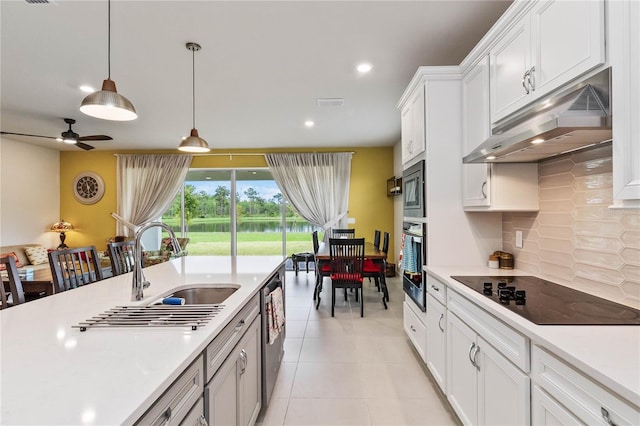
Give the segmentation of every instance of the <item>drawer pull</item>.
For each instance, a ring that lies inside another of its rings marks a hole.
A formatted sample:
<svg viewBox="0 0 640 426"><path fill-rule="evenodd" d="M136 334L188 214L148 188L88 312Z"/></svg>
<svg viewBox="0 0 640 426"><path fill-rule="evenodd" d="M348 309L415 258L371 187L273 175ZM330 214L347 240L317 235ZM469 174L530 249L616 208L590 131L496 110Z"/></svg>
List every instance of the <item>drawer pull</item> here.
<svg viewBox="0 0 640 426"><path fill-rule="evenodd" d="M440 291L440 289L434 285L431 285L432 289L438 292Z"/></svg>
<svg viewBox="0 0 640 426"><path fill-rule="evenodd" d="M170 407L168 407L165 411L162 416L162 421L161 425L165 425L168 424L171 419L172 413L172 411Z"/></svg>
<svg viewBox="0 0 640 426"><path fill-rule="evenodd" d="M440 331L444 333L445 330L444 329L441 324L444 317L444 313L442 313L438 322L438 326L440 330Z"/></svg>
<svg viewBox="0 0 640 426"><path fill-rule="evenodd" d="M601 407L601 413L604 420L605 420L608 425L613 426L618 426L610 419L608 411L603 407Z"/></svg>
<svg viewBox="0 0 640 426"><path fill-rule="evenodd" d="M410 325L410 329L414 332L416 332L416 330L413 325Z"/></svg>
<svg viewBox="0 0 640 426"><path fill-rule="evenodd" d="M200 426L208 426L208 423L204 416L205 415L201 415L199 419L198 420Z"/></svg>
<svg viewBox="0 0 640 426"><path fill-rule="evenodd" d="M472 353L476 347L475 341L470 347L468 356L470 361L473 366L477 368L476 364L475 363L474 358L472 355Z"/></svg>

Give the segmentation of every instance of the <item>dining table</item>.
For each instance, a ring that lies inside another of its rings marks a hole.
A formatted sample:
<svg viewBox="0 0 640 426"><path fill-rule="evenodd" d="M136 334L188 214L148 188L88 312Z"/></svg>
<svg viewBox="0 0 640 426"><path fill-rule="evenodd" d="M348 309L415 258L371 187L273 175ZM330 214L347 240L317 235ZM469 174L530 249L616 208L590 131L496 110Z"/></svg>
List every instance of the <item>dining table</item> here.
<svg viewBox="0 0 640 426"><path fill-rule="evenodd" d="M22 285L25 296L37 297L40 296L47 296L55 294L55 288L52 273L50 268L34 269L33 271L33 275L28 278L20 278ZM8 277L3 276L2 279L6 291L10 291Z"/></svg>
<svg viewBox="0 0 640 426"><path fill-rule="evenodd" d="M374 264L379 266L379 273L377 274L380 285L380 290L383 294L382 301L386 309L389 296L386 281L386 264L387 254L382 251L371 242L365 241L364 252L365 260L370 259ZM330 243L322 241L319 245L317 253L315 255L317 265L323 262L329 263L330 259ZM314 293L314 297L319 295L322 288L322 276L319 276L319 278L316 282L316 288Z"/></svg>

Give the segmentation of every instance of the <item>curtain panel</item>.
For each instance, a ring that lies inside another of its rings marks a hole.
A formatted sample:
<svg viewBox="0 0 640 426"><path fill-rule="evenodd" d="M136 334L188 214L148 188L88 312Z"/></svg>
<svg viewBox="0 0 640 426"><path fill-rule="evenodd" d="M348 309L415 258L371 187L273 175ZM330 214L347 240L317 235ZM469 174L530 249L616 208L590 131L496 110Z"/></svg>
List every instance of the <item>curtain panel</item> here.
<svg viewBox="0 0 640 426"><path fill-rule="evenodd" d="M182 187L193 157L192 155L155 155L134 154L130 155L117 155L117 215L113 216L118 219L117 228L118 235L132 235L138 227L148 222L159 218L171 204L175 196Z"/></svg>
<svg viewBox="0 0 640 426"><path fill-rule="evenodd" d="M310 223L316 226L322 227L325 231L333 227L341 228L346 227L348 208L352 153L282 153L266 154L265 158L273 176L281 192L297 213ZM329 233L325 232L325 239Z"/></svg>

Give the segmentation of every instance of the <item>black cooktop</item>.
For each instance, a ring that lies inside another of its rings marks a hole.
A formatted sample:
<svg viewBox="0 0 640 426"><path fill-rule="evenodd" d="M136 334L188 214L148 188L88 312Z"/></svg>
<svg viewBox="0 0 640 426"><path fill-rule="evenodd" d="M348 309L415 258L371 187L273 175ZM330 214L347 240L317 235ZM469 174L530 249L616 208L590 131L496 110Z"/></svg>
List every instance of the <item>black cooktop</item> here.
<svg viewBox="0 0 640 426"><path fill-rule="evenodd" d="M633 308L532 276L451 276L456 280L517 314L538 325L640 325L640 311Z"/></svg>

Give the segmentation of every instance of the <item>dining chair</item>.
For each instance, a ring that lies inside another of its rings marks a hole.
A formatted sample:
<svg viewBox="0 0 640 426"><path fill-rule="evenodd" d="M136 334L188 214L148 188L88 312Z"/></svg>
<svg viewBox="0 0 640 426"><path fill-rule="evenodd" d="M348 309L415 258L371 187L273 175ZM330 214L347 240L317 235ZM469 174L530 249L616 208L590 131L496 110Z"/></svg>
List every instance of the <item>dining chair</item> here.
<svg viewBox="0 0 640 426"><path fill-rule="evenodd" d="M337 288L341 288L345 289L345 301L346 299L346 289L355 289L357 302L359 293L361 318L364 314L363 275L364 251L364 238L353 239L331 238L329 241L330 247L331 283L332 287L331 296L331 316L334 317L335 305L335 292Z"/></svg>
<svg viewBox="0 0 640 426"><path fill-rule="evenodd" d="M341 238L339 237L354 238L355 236L355 229L341 229L335 228L337 229L332 229L332 237L335 238Z"/></svg>
<svg viewBox="0 0 640 426"><path fill-rule="evenodd" d="M103 275L95 245L85 247L57 250L49 252L49 262L52 274L56 292L66 291L80 286L99 281L103 279Z"/></svg>
<svg viewBox="0 0 640 426"><path fill-rule="evenodd" d="M25 298L23 289L14 258L10 256L0 258L0 265L4 265L7 272L10 289L10 294L6 294L4 283L0 278L0 298L1 304L0 309L3 309L20 304L25 302Z"/></svg>
<svg viewBox="0 0 640 426"><path fill-rule="evenodd" d="M132 272L135 258L134 253L135 245L135 241L131 240L132 241L125 241L108 243L107 246L108 254L110 258L112 273L115 276L130 272Z"/></svg>
<svg viewBox="0 0 640 426"><path fill-rule="evenodd" d="M321 261L315 260L314 264L316 269L316 280L313 298L313 300L317 300L316 309L318 308L320 301L319 295L322 290L322 284L325 277L329 277L331 270L330 266L330 262L325 260ZM317 255L319 248L319 243L318 232L314 231L312 234L313 246L314 252L314 256Z"/></svg>
<svg viewBox="0 0 640 426"><path fill-rule="evenodd" d="M374 237L373 244L378 250L380 246L381 231L379 230L375 230L374 233Z"/></svg>
<svg viewBox="0 0 640 426"><path fill-rule="evenodd" d="M386 264L389 241L389 233L385 231L383 239L383 245L381 249L379 249L385 256L381 259L370 259L366 258L364 262L363 273L364 277L373 278L378 291L383 291L383 303L386 310L389 299L388 296L388 291L386 288L386 280L385 276L386 272Z"/></svg>

